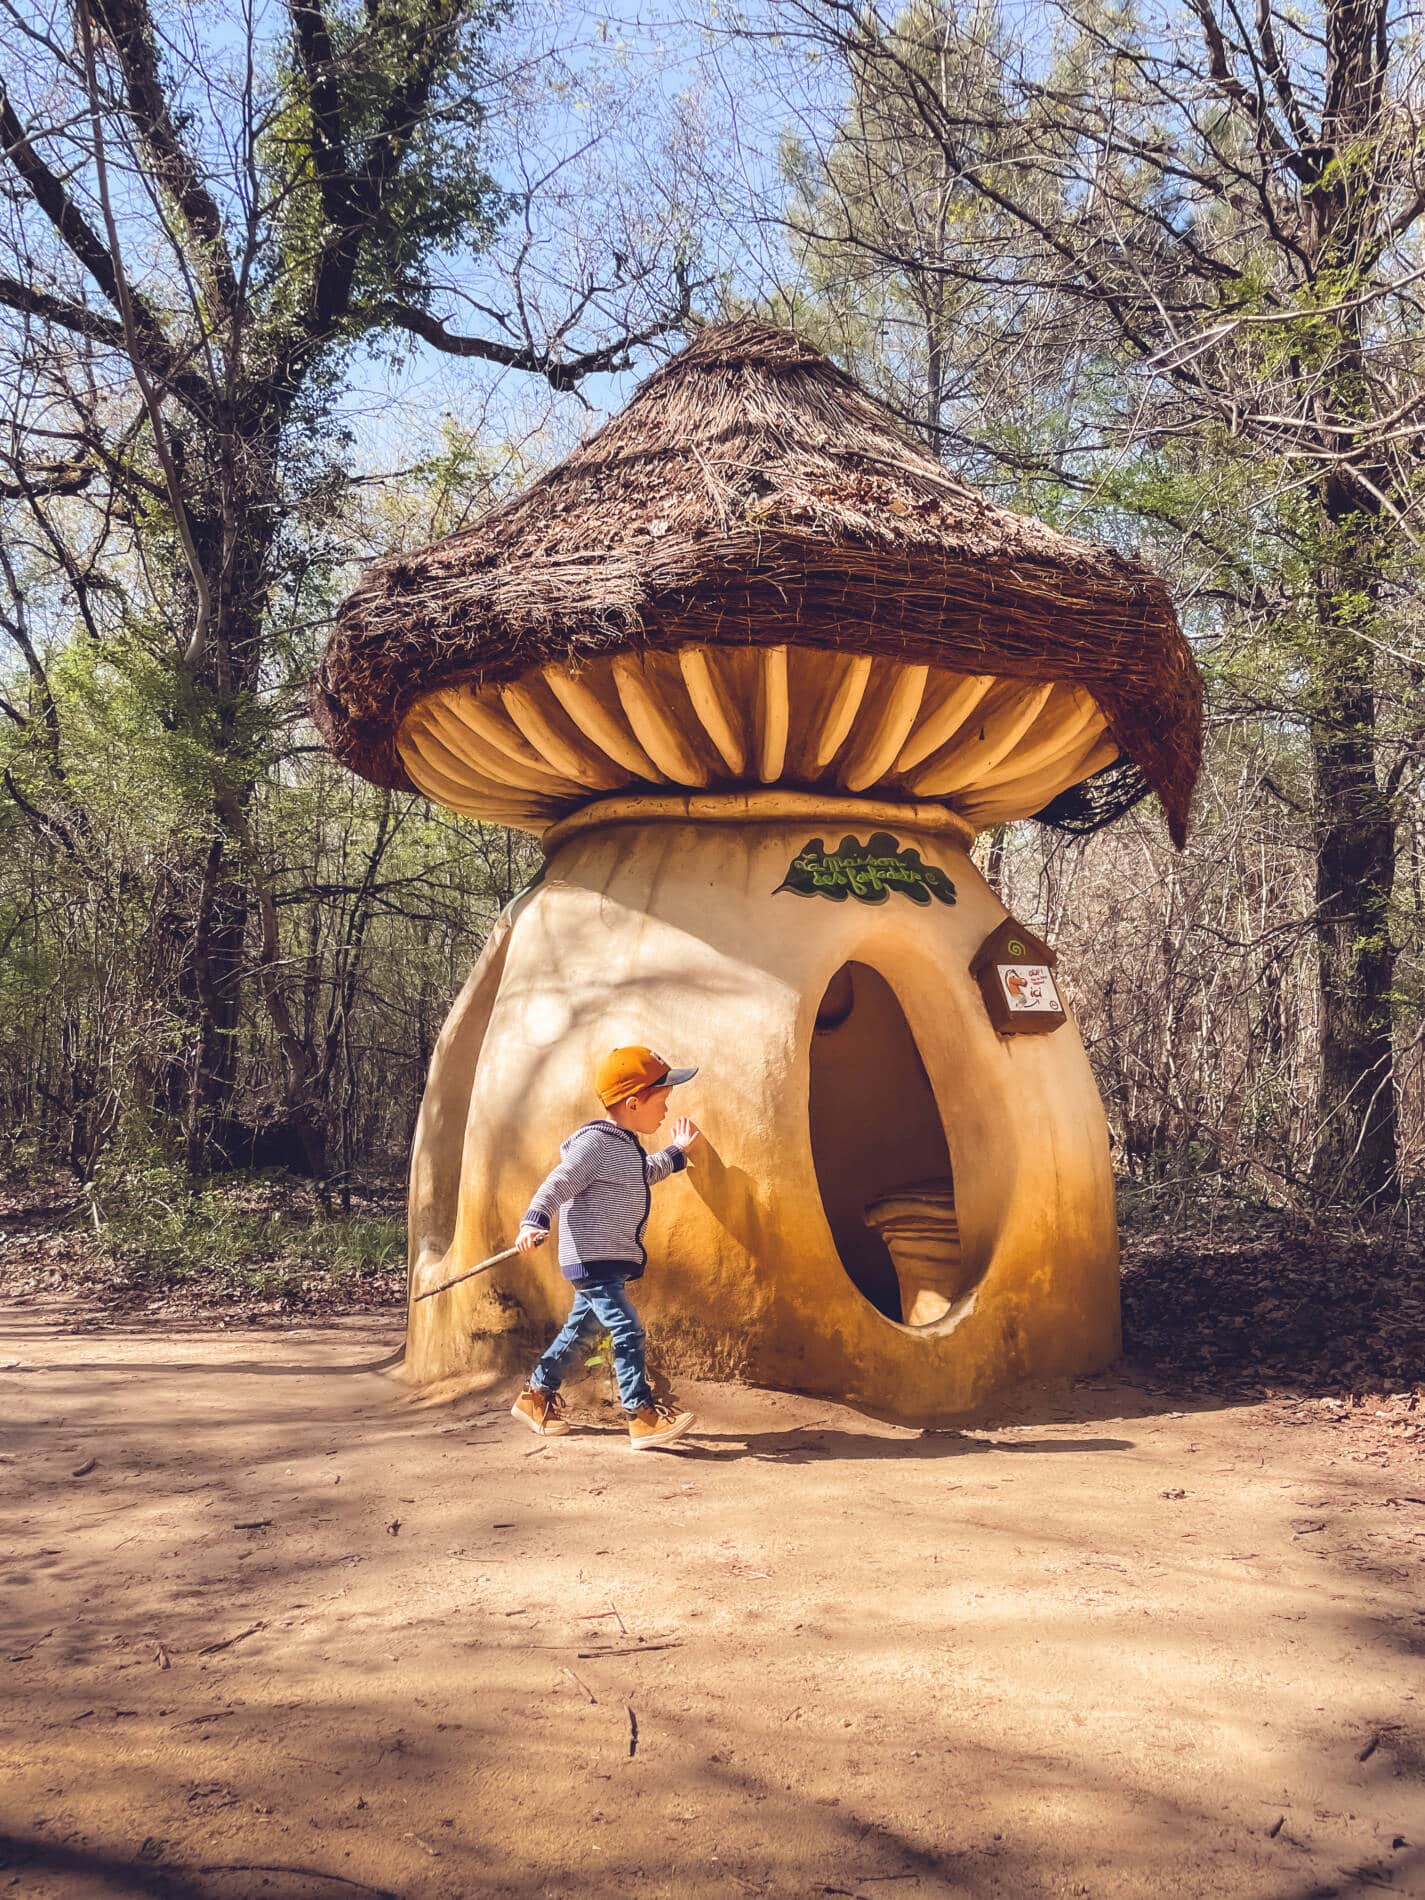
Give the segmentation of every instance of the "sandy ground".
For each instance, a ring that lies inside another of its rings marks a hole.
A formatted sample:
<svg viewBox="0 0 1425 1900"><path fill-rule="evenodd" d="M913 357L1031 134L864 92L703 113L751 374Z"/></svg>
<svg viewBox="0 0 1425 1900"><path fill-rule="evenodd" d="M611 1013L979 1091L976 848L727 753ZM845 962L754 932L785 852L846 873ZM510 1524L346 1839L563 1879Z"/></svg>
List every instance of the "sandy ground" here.
<svg viewBox="0 0 1425 1900"><path fill-rule="evenodd" d="M1183 1402L1117 1381L1029 1397L994 1426L966 1435L916 1435L823 1403L721 1387L689 1389L702 1429L685 1449L637 1456L601 1425L543 1444L508 1419L503 1388L440 1407L414 1404L386 1359L399 1336L390 1315L269 1331L76 1333L74 1308L41 1300L0 1309L4 1464L0 1894L310 1900L367 1894L446 1900L500 1896L976 1896L1227 1896L1425 1895L1425 1464L1418 1435L1350 1430L1317 1406Z"/></svg>

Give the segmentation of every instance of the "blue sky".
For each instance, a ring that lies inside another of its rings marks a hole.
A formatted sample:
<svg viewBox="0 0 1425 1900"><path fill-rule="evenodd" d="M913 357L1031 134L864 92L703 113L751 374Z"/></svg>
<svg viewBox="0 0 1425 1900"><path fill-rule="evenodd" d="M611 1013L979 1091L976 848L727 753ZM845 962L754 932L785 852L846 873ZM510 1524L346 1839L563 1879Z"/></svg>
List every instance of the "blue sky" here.
<svg viewBox="0 0 1425 1900"><path fill-rule="evenodd" d="M767 290L776 264L776 240L748 215L753 200L774 198L777 114L761 101L737 57L688 20L656 7L607 10L532 0L493 45L489 162L500 183L514 190L564 164L535 204L526 268L547 315L556 320L568 305L561 284L641 246L648 257L671 257L680 228L692 222L702 267L744 296ZM368 468L404 454L446 414L468 423L481 417L495 438L507 435L539 460L562 453L586 430L625 402L637 381L659 358L656 346L633 373L589 379L578 398L553 396L537 379L465 363L420 345L400 373L372 360L358 361L343 412L361 436L361 458ZM449 259L449 293L433 306L457 330L466 326L461 295L509 307L509 269L528 234L514 218L488 259ZM586 345L602 340L609 328L594 321L579 332Z"/></svg>

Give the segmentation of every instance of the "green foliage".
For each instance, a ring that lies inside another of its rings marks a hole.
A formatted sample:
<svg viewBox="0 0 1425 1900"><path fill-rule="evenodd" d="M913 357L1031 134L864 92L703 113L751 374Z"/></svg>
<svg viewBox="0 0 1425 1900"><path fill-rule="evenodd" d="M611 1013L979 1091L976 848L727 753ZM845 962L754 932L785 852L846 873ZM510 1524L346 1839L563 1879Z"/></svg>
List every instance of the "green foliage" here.
<svg viewBox="0 0 1425 1900"><path fill-rule="evenodd" d="M603 1373L606 1395L611 1402L618 1402L618 1391L615 1368L614 1349L612 1335L605 1331L596 1337L593 1351L584 1358L585 1369L595 1374Z"/></svg>
<svg viewBox="0 0 1425 1900"><path fill-rule="evenodd" d="M1331 3L1253 23L1230 9L1080 0L1032 23L1001 8L915 0L890 14L800 9L806 35L835 60L843 90L835 131L817 148L807 120L779 154L798 277L782 301L947 457L1005 501L1079 535L1146 553L1174 585L1208 688L1207 760L1188 857L1163 861L1141 830L1064 853L1032 834L995 846L1019 913L1079 958L1078 1003L1130 1179L1155 1193L1233 1173L1275 1196L1301 1194L1330 1150L1328 1193L1349 1179L1363 1199L1396 1186L1389 1044L1395 1036L1405 1150L1419 1166L1419 1016L1425 968L1421 804L1425 749L1421 630L1420 306L1412 293L1424 197L1414 119L1371 88L1385 72L1413 71L1414 48L1385 8L1363 20ZM1335 107L1320 106L1314 46L1337 75ZM1264 69L1291 105L1279 120L1255 90ZM1072 881L1093 925L1080 928L1059 894ZM1127 970L1148 983L1129 1007Z"/></svg>
<svg viewBox="0 0 1425 1900"><path fill-rule="evenodd" d="M353 260L351 313L331 343L350 342L381 322L379 307L390 296L424 307L430 294L429 262L435 255L486 247L513 205L484 165L483 60L487 36L509 11L507 0L388 0L378 8L346 2L324 10L331 46L315 70L331 98L319 98L294 45L286 62L271 75L271 117L258 149L275 216L272 240L257 260L260 329L276 340L302 311L301 261L322 244L335 208L346 214L382 180L382 215L363 227ZM326 150L323 109L337 112L343 141L339 153ZM400 144L400 165L389 170Z"/></svg>
<svg viewBox="0 0 1425 1900"><path fill-rule="evenodd" d="M404 1265L405 1223L399 1215L362 1213L324 1217L316 1207L296 1208L291 1185L260 1174L237 1175L195 1186L184 1168L134 1132L109 1150L85 1194L95 1233L130 1282L160 1288L201 1287L205 1294L242 1294L258 1298L292 1298L317 1275L346 1297L360 1297L364 1286L376 1286Z"/></svg>
<svg viewBox="0 0 1425 1900"><path fill-rule="evenodd" d="M338 1173L346 1175L359 1158L379 1165L405 1147L430 1050L450 1002L497 913L530 876L539 858L533 841L453 817L409 794L396 799L353 778L317 746L294 752L295 716L315 657L310 633L273 654L277 690L251 699L254 720L238 725L227 748L205 719L175 729L167 713L171 674L133 631L100 646L79 639L58 648L48 673L62 732L63 804L75 829L75 852L37 853L32 831L13 802L0 802L0 1109L10 1128L40 1130L83 1177L120 1120L134 1113L162 1126L161 1078L190 1061L196 1031L183 991L183 940L168 940L168 920L191 913L216 797L238 777L250 778L250 864L274 899L285 958L282 972L299 1036L311 1052ZM282 1118L281 1057L269 1019L249 1006L236 1026L237 1088L231 1111L256 1126ZM26 732L0 727L0 765L21 795L45 806L55 793L37 726ZM404 499L415 516L423 506L413 492Z"/></svg>
<svg viewBox="0 0 1425 1900"><path fill-rule="evenodd" d="M350 350L380 323L383 298L423 303L432 258L486 245L506 207L483 165L484 42L504 8L477 0L351 0L328 10L329 48L253 40L257 179L216 166L211 187L252 248L241 304L197 343L191 325L214 314L166 293L157 304L178 346L220 379L225 407L167 403L167 425L219 614L195 663L186 656L196 598L145 413L116 410L109 487L35 511L6 508L15 555L5 574L36 639L34 668L0 648L0 693L17 714L0 725L0 910L0 1102L12 1127L42 1130L82 1178L120 1125L136 1115L167 1140L186 1127L195 1167L228 1120L259 1128L301 1113L323 1141L339 1190L360 1158L379 1161L404 1147L437 1026L493 918L534 867L530 843L353 781L318 747L307 718L307 694L336 605L351 584L351 549L427 540L482 504L521 462L505 443L449 425L436 451L390 484L354 484L355 438L338 413ZM184 137L207 139L213 94L173 61L172 92ZM208 279L191 243L180 276L190 289ZM334 104L343 150L325 146L321 113ZM163 233L182 249L184 220L172 217ZM135 241L134 261L168 254Z"/></svg>

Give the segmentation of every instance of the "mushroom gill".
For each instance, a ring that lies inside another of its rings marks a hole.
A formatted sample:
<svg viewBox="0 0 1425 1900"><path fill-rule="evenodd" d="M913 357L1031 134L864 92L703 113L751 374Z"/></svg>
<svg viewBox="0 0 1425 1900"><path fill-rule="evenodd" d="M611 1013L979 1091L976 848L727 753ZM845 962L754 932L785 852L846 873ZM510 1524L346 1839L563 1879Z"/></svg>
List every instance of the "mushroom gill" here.
<svg viewBox="0 0 1425 1900"><path fill-rule="evenodd" d="M459 810L540 831L581 804L613 792L722 790L778 785L826 793L940 801L978 827L1029 816L1119 755L1102 712L1088 692L1076 685L970 675L873 656L790 647L727 649L700 647L597 659L576 673L552 664L503 686L448 685L423 695L402 720L396 746L409 779L431 798Z"/></svg>

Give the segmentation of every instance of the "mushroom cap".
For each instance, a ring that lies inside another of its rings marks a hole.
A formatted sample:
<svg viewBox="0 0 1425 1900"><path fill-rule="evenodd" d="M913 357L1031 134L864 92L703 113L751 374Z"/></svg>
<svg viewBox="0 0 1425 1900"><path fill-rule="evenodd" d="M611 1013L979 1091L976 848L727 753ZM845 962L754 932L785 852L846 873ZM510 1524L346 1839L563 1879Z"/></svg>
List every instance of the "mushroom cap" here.
<svg viewBox="0 0 1425 1900"><path fill-rule="evenodd" d="M1201 749L1201 681L1162 580L1137 563L991 504L943 466L885 409L821 354L788 332L746 319L710 328L647 379L624 410L560 464L467 530L373 566L340 610L313 693L316 720L339 758L374 784L419 788L457 809L540 829L581 803L614 791L777 784L947 803L977 823L1052 812L1065 790L1106 774L1124 806L1145 784L1161 796L1174 840L1182 843Z"/></svg>

